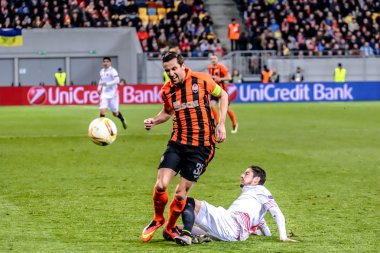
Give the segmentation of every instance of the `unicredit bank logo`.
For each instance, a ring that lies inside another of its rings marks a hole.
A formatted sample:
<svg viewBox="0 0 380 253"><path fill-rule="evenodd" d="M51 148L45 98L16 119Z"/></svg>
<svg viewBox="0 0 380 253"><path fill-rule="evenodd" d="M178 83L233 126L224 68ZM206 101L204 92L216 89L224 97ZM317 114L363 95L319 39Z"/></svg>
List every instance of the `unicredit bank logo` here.
<svg viewBox="0 0 380 253"><path fill-rule="evenodd" d="M44 87L31 87L28 91L27 96L29 104L34 105L40 105L45 103L47 98L47 93Z"/></svg>
<svg viewBox="0 0 380 253"><path fill-rule="evenodd" d="M234 101L237 97L237 91L238 91L236 86L232 84L227 86L228 92L227 92L229 96L229 101Z"/></svg>

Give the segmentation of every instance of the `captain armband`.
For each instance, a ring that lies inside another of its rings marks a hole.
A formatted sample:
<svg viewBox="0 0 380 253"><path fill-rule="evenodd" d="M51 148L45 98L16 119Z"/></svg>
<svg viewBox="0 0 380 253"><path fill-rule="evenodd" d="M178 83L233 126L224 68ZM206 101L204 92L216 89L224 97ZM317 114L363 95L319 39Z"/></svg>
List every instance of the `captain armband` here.
<svg viewBox="0 0 380 253"><path fill-rule="evenodd" d="M222 90L220 86L218 85L216 85L212 93L211 94L216 97L220 97L221 96L221 92Z"/></svg>

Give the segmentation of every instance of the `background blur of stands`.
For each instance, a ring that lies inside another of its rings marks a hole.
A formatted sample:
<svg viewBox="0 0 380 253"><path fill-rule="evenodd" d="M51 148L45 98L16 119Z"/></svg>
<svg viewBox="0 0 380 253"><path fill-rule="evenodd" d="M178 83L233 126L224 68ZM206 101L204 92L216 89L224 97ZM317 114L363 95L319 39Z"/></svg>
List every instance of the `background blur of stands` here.
<svg viewBox="0 0 380 253"><path fill-rule="evenodd" d="M134 28L83 28L77 29L47 30L43 29L23 30L24 46L20 47L0 47L0 86L29 86L42 84L49 85L55 85L54 74L61 66L68 74L67 83L75 85L98 83L99 71L102 66L102 56L111 56L114 66L118 69L120 77L126 79L127 83L132 84L142 83L151 84L163 83L161 59L151 57L142 50ZM271 69L276 68L279 74L281 82L288 82L290 77L295 71L297 66L302 67L305 82L328 81L333 81L333 72L339 61L347 70L346 81L380 81L380 57L340 56L279 56L273 51L234 51L225 56L220 60L231 70L238 69L242 75L245 82L259 82L262 68L265 63ZM205 71L210 62L208 58L187 58L185 63L195 71Z"/></svg>
<svg viewBox="0 0 380 253"><path fill-rule="evenodd" d="M280 76L280 82L289 82L297 67L301 68L305 82L326 82L333 81L333 72L339 62L347 69L346 81L380 81L380 2L369 0L318 1L246 0L104 0L19 1L1 0L0 5L0 28L22 28L24 43L22 47L0 47L0 86L14 86L55 85L54 74L59 67L67 72L67 85L82 85L97 84L103 56L110 56L121 77L129 84L151 84L163 82L163 72L160 55L170 48L174 48L187 58L185 63L195 71L205 71L210 62L207 57L211 52L221 56L221 60L230 70L237 69L242 74L243 82L259 82L262 69L265 64L272 70L276 69ZM241 25L240 35L237 45L238 51L230 51L227 30L231 18L236 18Z"/></svg>

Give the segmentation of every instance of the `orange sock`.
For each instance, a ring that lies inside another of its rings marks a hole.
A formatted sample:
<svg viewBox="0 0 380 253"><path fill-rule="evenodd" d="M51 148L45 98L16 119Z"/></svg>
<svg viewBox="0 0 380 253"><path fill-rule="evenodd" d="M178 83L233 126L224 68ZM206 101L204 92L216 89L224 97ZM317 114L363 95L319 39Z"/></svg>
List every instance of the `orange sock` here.
<svg viewBox="0 0 380 253"><path fill-rule="evenodd" d="M186 199L184 199L180 201L175 197L174 197L170 205L168 220L166 227L167 228L173 228L176 226L176 222L181 213L185 207L186 203Z"/></svg>
<svg viewBox="0 0 380 253"><path fill-rule="evenodd" d="M165 207L168 201L168 195L166 191L162 192L158 192L156 187L154 187L153 198L155 214L154 215L154 220L159 221L165 221L164 214Z"/></svg>
<svg viewBox="0 0 380 253"><path fill-rule="evenodd" d="M212 108L212 112L215 122L215 124L218 124L219 120L218 110L216 108Z"/></svg>
<svg viewBox="0 0 380 253"><path fill-rule="evenodd" d="M233 127L235 127L237 124L235 117L235 115L233 111L234 110L228 110L228 114L232 122Z"/></svg>

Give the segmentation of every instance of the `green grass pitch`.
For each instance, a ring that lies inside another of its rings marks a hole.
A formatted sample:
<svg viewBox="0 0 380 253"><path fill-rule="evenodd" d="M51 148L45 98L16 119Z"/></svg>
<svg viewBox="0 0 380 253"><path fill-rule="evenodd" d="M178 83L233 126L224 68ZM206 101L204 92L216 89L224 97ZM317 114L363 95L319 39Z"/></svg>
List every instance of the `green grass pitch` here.
<svg viewBox="0 0 380 253"><path fill-rule="evenodd" d="M0 107L0 252L190 252L380 252L380 246L380 182L380 102L362 103L233 104L239 124L239 132L235 135L229 134L231 128L229 118L226 123L228 133L227 142L217 145L216 155L205 173L189 194L197 199L205 199L212 204L228 207L239 194L239 175L248 165L257 164L266 169L268 176L266 185L275 197L286 218L287 232L301 242L297 244L279 243L277 228L270 215L266 219L273 233L272 238L252 237L243 242L213 242L208 244L183 247L163 240L161 228L149 243L144 244L139 241L140 233L150 220L153 214L151 197L156 175L156 168L171 133L171 121L148 132L143 129L143 119L155 115L160 109L160 105L122 106L121 110L128 120L129 128L125 132L118 120L107 114L118 125L119 135L114 144L104 147L93 144L87 136L87 125L99 114L96 106ZM177 177L169 190L171 200Z"/></svg>

